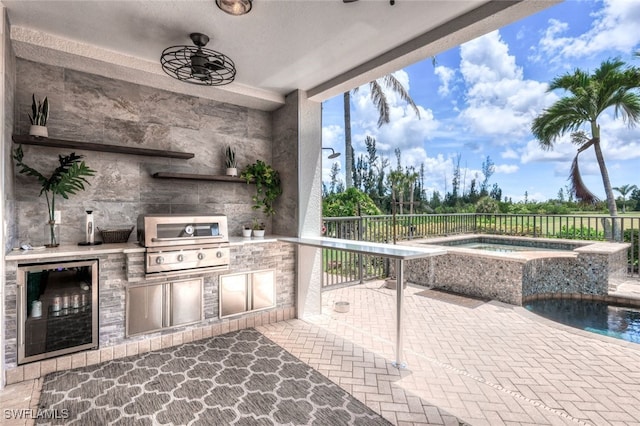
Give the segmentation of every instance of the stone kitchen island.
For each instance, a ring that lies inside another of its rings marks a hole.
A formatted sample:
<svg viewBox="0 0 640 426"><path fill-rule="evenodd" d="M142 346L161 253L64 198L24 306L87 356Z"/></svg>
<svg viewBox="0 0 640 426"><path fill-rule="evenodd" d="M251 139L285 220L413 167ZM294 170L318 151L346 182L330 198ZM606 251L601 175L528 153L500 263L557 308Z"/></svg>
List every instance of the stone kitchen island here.
<svg viewBox="0 0 640 426"><path fill-rule="evenodd" d="M6 257L5 363L7 384L40 377L50 372L79 367L212 336L239 329L295 318L295 250L292 245L278 241L275 236L253 239L234 237L230 239L230 264L228 269L212 271L190 270L168 274L145 275L144 266L145 248L136 243L106 244L95 246L62 245L56 248L10 252ZM19 268L26 265L70 262L94 259L98 260L98 294L97 301L98 323L98 348L69 354L18 365L18 333L20 332L17 307L20 300L18 282ZM201 320L182 325L167 326L147 332L127 333L127 300L132 289L182 281L202 280L201 304L202 310ZM274 306L220 316L220 279L241 277L273 270L275 293Z"/></svg>

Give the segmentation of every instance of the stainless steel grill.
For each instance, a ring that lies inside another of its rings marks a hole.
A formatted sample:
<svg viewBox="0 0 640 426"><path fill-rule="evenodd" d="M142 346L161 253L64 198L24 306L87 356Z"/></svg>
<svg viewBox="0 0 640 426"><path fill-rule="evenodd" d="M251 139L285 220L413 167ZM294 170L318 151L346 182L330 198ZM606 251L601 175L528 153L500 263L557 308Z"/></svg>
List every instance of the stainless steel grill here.
<svg viewBox="0 0 640 426"><path fill-rule="evenodd" d="M139 215L137 229L139 243L146 248L145 270L147 274L167 273L176 271L228 269L230 258L227 218L222 215L204 215L175 214L171 215Z"/></svg>

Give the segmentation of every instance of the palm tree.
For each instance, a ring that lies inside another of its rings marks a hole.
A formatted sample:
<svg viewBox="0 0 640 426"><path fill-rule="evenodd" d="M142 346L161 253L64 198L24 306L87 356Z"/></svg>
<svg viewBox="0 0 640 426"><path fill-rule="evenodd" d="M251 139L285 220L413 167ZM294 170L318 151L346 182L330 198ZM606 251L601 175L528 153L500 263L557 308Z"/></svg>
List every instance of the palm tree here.
<svg viewBox="0 0 640 426"><path fill-rule="evenodd" d="M636 91L640 86L640 69L633 67L625 67L625 63L618 59L610 59L605 61L591 74L579 69L556 78L549 84L548 91L563 89L568 93L533 120L531 130L543 149L552 149L555 140L569 131L572 142L579 146L573 162L571 173L572 190L578 200L595 202L597 199L586 187L582 181L578 167L578 154L593 146L600 171L606 195L610 216L617 216L617 209L609 177L601 147L601 134L598 118L606 110L613 107L615 119L619 114L630 127L640 122L640 94ZM588 124L590 136L581 128Z"/></svg>
<svg viewBox="0 0 640 426"><path fill-rule="evenodd" d="M612 189L616 191L621 194L623 203L623 213L626 213L626 196L634 190L637 189L637 185L635 185L626 184L619 187L613 187Z"/></svg>
<svg viewBox="0 0 640 426"><path fill-rule="evenodd" d="M398 94L400 98L409 104L413 109L418 118L420 118L420 114L416 104L400 81L390 73L382 78L369 82L370 92L371 99L378 110L379 116L377 124L379 127L390 122L390 110L388 101L384 89L387 88ZM348 91L343 94L344 108L345 136L345 173L346 187L349 188L353 186L353 150L351 138L351 129L350 102L351 92ZM358 89L356 87L354 94Z"/></svg>

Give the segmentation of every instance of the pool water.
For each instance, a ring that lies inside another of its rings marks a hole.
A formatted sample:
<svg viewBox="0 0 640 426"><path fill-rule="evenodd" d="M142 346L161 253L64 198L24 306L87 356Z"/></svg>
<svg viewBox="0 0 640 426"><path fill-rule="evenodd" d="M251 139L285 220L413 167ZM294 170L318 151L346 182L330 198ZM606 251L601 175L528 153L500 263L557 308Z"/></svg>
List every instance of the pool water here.
<svg viewBox="0 0 640 426"><path fill-rule="evenodd" d="M511 244L483 243L471 242L473 243L467 243L456 245L456 247L466 248L489 251L498 252L502 252L506 253L510 252L529 251L557 251L560 249L534 247Z"/></svg>
<svg viewBox="0 0 640 426"><path fill-rule="evenodd" d="M525 308L541 316L557 322L584 330L640 344L640 309L611 305L605 302L575 299L545 299L528 302Z"/></svg>

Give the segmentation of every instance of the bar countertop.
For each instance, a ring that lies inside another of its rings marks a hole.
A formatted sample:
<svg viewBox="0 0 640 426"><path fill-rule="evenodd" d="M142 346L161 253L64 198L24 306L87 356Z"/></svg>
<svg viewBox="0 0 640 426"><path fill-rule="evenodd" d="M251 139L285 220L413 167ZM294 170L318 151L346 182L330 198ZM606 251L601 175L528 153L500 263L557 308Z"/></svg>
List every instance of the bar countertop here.
<svg viewBox="0 0 640 426"><path fill-rule="evenodd" d="M303 237L299 238L279 237L279 241L302 245L310 246L329 249L342 250L356 253L376 255L401 260L405 260L422 258L446 254L447 252L445 248L403 246L389 244L350 240L322 237Z"/></svg>

